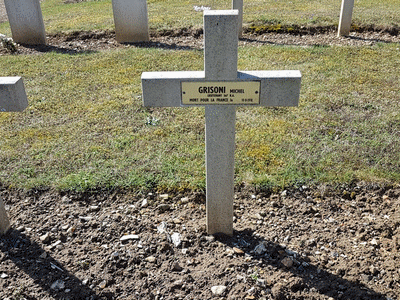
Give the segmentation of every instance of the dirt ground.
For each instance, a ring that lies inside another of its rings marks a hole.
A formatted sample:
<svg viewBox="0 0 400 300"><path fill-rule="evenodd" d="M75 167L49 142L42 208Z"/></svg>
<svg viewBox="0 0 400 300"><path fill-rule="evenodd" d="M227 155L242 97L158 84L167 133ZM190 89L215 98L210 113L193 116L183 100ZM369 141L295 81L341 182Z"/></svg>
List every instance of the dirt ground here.
<svg viewBox="0 0 400 300"><path fill-rule="evenodd" d="M182 50L199 49L203 49L203 32L201 28L185 28L181 29L162 32L151 32L150 42L127 43L121 44L116 41L114 31L90 31L62 33L51 35L47 35L47 44L35 46L29 45L17 45L17 49L14 53L8 48L0 44L0 55L21 54L38 54L52 51L61 53L74 54L86 52L93 52L132 47L151 47ZM377 43L400 43L400 35L393 35L386 32L378 31L352 32L350 36L337 38L335 30L329 30L325 32L315 32L311 33L306 31L299 34L277 33L272 33L254 34L250 32L245 32L239 42L239 45L243 45L259 47L266 45L320 46L371 46Z"/></svg>
<svg viewBox="0 0 400 300"><path fill-rule="evenodd" d="M32 191L27 194L2 188L0 194L5 202L12 224L12 229L0 239L0 299L232 299L383 299L400 299L400 187L372 185L356 185L334 189L326 186L311 188L306 186L294 187L278 193L263 192L244 187L234 195L234 236L207 236L205 229L205 197L203 193L177 194L150 193L140 194L99 191L91 194L61 194L49 191Z"/></svg>
<svg viewBox="0 0 400 300"><path fill-rule="evenodd" d="M205 197L203 193L173 194L154 193L139 194L124 192L97 191L90 194L62 194L50 191L32 191L25 193L0 187L0 195L5 202L13 227L5 236L0 237L0 299L212 299L352 299L370 299L395 300L400 298L400 187L361 184L334 189L325 185L313 188L305 186L294 187L278 193L259 191L244 187L236 192L234 207L234 236L207 236L205 229ZM0 55L16 55L38 54L51 51L73 54L91 51L104 51L127 47L161 47L171 49L201 49L203 44L202 30L190 28L161 33L152 33L150 43L117 44L114 32L79 32L48 35L46 46L18 45L16 53L12 54L9 49L0 46ZM329 32L291 35L270 33L255 35L246 32L239 43L258 47L267 44L308 46L319 45L339 45L368 46L380 42L400 42L399 36L383 32L369 31L362 33L352 33L350 37L337 38L334 31Z"/></svg>

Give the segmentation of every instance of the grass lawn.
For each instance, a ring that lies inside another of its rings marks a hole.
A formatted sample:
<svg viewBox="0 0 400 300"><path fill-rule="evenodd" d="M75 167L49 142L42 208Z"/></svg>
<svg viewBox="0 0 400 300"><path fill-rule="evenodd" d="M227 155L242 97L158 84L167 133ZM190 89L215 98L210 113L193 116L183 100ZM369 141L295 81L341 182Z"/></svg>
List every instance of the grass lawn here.
<svg viewBox="0 0 400 300"><path fill-rule="evenodd" d="M144 108L141 99L140 75L146 71L203 70L203 52L198 50L170 50L150 48L128 48L116 50L73 55L54 53L38 55L1 56L0 65L2 76L23 76L30 104L24 113L0 114L0 184L23 189L47 187L63 190L84 190L98 188L156 189L165 190L200 190L205 188L204 145L204 110L200 108ZM239 48L239 70L299 69L303 76L299 108L241 108L237 109L236 162L236 182L265 187L282 188L287 185L309 183L339 184L360 181L398 183L400 179L400 53L398 44L378 44L366 47L303 47L266 45L262 47L245 46ZM329 1L271 1L253 1L244 8L250 13L244 17L246 22L269 22L274 19L277 23L309 24L312 17L318 25L336 24L341 3L333 4ZM65 4L60 0L47 0L42 3L43 14L48 32L113 28L111 1L92 1L75 4ZM149 1L150 27L157 29L174 27L201 26L202 14L193 11L193 4L223 8L226 1ZM356 1L355 20L361 24L376 24L384 26L399 24L400 10L393 0L383 1ZM4 23L0 25L0 32L7 34L8 24ZM175 12L187 12L184 18L177 18ZM258 10L257 2L268 9Z"/></svg>
<svg viewBox="0 0 400 300"><path fill-rule="evenodd" d="M338 24L340 11L341 1L321 0L296 0L288 1L265 0L244 1L244 24L274 24L308 26L329 26ZM41 4L46 30L49 34L64 31L91 30L113 30L114 26L111 0L89 0L84 2L65 4L63 0L45 0ZM152 30L193 27L202 27L202 12L197 12L192 8L196 6L204 6L213 9L232 9L232 0L207 0L203 1L185 0L148 0L149 25ZM400 26L400 6L398 0L379 1L375 0L357 0L353 12L353 23L357 26L370 26L387 27ZM2 23L0 27L0 33L11 35L11 32L7 23Z"/></svg>

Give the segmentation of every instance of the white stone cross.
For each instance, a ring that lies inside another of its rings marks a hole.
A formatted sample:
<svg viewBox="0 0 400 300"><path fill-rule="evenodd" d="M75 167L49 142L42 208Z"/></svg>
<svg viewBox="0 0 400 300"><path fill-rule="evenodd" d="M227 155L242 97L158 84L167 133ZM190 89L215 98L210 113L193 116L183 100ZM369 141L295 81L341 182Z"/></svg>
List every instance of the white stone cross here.
<svg viewBox="0 0 400 300"><path fill-rule="evenodd" d="M12 34L13 40L18 43L29 44L46 44L45 29L39 0L4 0Z"/></svg>
<svg viewBox="0 0 400 300"><path fill-rule="evenodd" d="M344 36L349 35L351 26L353 9L354 5L354 0L342 0L340 17L338 31L338 36Z"/></svg>
<svg viewBox="0 0 400 300"><path fill-rule="evenodd" d="M21 77L0 77L0 112L8 112L23 111L27 107L28 103L23 82ZM7 216L4 204L0 197L0 235L5 234L10 227L10 223Z"/></svg>
<svg viewBox="0 0 400 300"><path fill-rule="evenodd" d="M217 11L205 10L204 15L204 71L152 72L143 72L142 77L142 83L143 101L145 106L168 107L182 107L205 105L206 149L206 221L208 234L223 233L229 235L233 234L234 163L236 105L263 106L297 106L300 92L301 75L300 71L237 71L238 49L238 10Z"/></svg>

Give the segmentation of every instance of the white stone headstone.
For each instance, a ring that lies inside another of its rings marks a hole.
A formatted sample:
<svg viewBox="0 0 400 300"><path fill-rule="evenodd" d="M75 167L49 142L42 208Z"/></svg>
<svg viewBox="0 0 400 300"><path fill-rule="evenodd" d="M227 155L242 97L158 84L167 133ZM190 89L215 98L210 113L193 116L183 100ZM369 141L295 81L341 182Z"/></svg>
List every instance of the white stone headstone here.
<svg viewBox="0 0 400 300"><path fill-rule="evenodd" d="M297 106L299 98L301 79L300 71L237 71L238 47L238 37L237 30L239 14L237 10L220 11L206 10L204 14L204 71L146 72L142 73L142 83L143 101L145 106L172 107L205 106L206 130L206 196L207 230L209 234L223 233L229 235L233 234L234 164L235 134L235 122L236 106L240 105L259 106Z"/></svg>
<svg viewBox="0 0 400 300"><path fill-rule="evenodd" d="M23 111L27 107L28 103L23 82L21 77L0 77L0 112L8 112ZM10 223L6 213L5 207L3 202L0 197L0 235L5 234L10 227Z"/></svg>
<svg viewBox="0 0 400 300"><path fill-rule="evenodd" d="M339 24L338 32L338 36L345 36L349 35L351 26L353 9L354 5L354 0L342 0L340 17Z"/></svg>
<svg viewBox="0 0 400 300"><path fill-rule="evenodd" d="M13 40L18 43L25 44L38 45L46 43L45 29L39 0L4 0L12 34Z"/></svg>
<svg viewBox="0 0 400 300"><path fill-rule="evenodd" d="M148 41L149 39L148 19L147 4L147 0L112 0L113 13L116 33L116 38L118 42L123 43L129 43L143 41Z"/></svg>

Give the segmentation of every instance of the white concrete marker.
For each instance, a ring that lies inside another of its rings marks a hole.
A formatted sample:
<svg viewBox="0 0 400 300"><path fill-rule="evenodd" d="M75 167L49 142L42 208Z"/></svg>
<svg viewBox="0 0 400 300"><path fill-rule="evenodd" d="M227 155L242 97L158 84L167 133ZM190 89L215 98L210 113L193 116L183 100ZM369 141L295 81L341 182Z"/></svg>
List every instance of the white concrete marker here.
<svg viewBox="0 0 400 300"><path fill-rule="evenodd" d="M27 107L28 103L27 97L26 95L23 81L21 77L0 77L0 112L14 112L23 111Z"/></svg>
<svg viewBox="0 0 400 300"><path fill-rule="evenodd" d="M39 0L4 0L6 10L10 25L13 40L18 43L25 44L38 45L46 43L45 29Z"/></svg>
<svg viewBox="0 0 400 300"><path fill-rule="evenodd" d="M0 77L0 112L8 112L23 111L27 107L28 103L22 78L18 77ZM10 223L6 213L5 207L3 202L0 197L0 235L5 234L10 227Z"/></svg>
<svg viewBox="0 0 400 300"><path fill-rule="evenodd" d="M235 114L237 105L262 106L298 106L301 80L301 71L251 71L237 72L238 42L237 26L238 22L238 10L219 11L205 10L204 15L204 36L205 42L204 65L205 71L159 72L143 72L142 77L142 83L143 101L145 106L172 107L205 106L206 130L206 194L207 230L209 234L223 233L229 235L233 234L234 164L235 134Z"/></svg>
<svg viewBox="0 0 400 300"><path fill-rule="evenodd" d="M243 0L232 0L232 9L234 10L238 10L239 14L238 21L238 34L239 38L242 37L243 19Z"/></svg>
<svg viewBox="0 0 400 300"><path fill-rule="evenodd" d="M148 19L147 4L147 0L112 0L113 13L116 33L116 38L118 42L123 43L129 43L143 41L148 41L149 39Z"/></svg>
<svg viewBox="0 0 400 300"><path fill-rule="evenodd" d="M341 10L339 24L338 32L338 36L344 36L349 35L351 26L352 19L352 15L354 4L354 0L342 0Z"/></svg>

